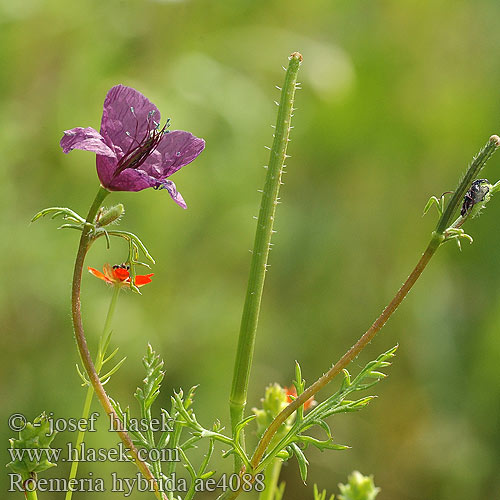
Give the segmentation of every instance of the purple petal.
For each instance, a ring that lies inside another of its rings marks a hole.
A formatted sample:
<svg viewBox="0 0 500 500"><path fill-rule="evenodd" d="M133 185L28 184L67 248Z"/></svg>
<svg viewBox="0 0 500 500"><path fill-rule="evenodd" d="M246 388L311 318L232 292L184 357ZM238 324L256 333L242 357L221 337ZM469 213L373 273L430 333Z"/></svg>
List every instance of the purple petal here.
<svg viewBox="0 0 500 500"><path fill-rule="evenodd" d="M116 161L107 157L98 155L96 158L97 172L102 185L106 188L112 191L131 191L136 192L151 187L155 187L159 184L158 180L141 170L133 169L126 169L117 176L113 177L116 167Z"/></svg>
<svg viewBox="0 0 500 500"><path fill-rule="evenodd" d="M78 127L65 131L60 143L64 153L69 153L72 149L77 149L94 152L94 153L108 157L116 158L116 156L112 149L105 144L104 139L96 130L90 127L85 128Z"/></svg>
<svg viewBox="0 0 500 500"><path fill-rule="evenodd" d="M173 181L169 180L165 180L160 187L160 189L166 189L170 195L173 200L183 209L187 209L187 206L182 196L177 190L175 185Z"/></svg>
<svg viewBox="0 0 500 500"><path fill-rule="evenodd" d="M192 162L203 150L205 146L205 141L186 131L177 130L165 133L158 145L157 150L161 155L161 165L156 164L154 165L161 168L161 177L167 178L182 167ZM152 157L147 160L155 159ZM150 163L148 160L144 163Z"/></svg>
<svg viewBox="0 0 500 500"><path fill-rule="evenodd" d="M110 89L105 99L100 131L103 137L114 145L119 147L124 155L132 147L144 141L144 139L155 126L160 123L161 117L159 110L143 94L132 88L121 85L117 85Z"/></svg>

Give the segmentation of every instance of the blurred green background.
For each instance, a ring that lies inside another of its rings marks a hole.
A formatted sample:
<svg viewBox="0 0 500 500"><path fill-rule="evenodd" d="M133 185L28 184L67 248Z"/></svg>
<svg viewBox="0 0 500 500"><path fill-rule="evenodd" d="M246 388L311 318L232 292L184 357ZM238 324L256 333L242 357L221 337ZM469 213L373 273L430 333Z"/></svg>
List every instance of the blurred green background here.
<svg viewBox="0 0 500 500"><path fill-rule="evenodd" d="M84 396L75 368L77 357L70 321L69 291L78 234L56 230L57 224L46 219L30 226L30 216L43 207L61 205L85 214L98 186L93 154L78 151L63 156L58 144L63 130L77 126L99 127L104 95L117 82L133 86L150 98L176 129L189 130L207 141L205 153L173 177L190 208L181 211L164 192L114 193L108 202L123 202L128 210L121 227L138 233L157 260L154 280L141 295L123 294L118 305L113 342L129 359L107 387L124 404L134 404L132 393L143 377L141 359L148 341L164 356L167 374L160 402L168 406L171 389L199 384L196 403L198 418L207 426L217 417L228 424L228 400L235 348L259 201L276 108L274 104L289 53L298 49L304 55L287 173L278 214L250 387L249 408L258 404L267 383L291 384L294 360L300 360L305 378L311 383L359 337L396 291L424 249L437 218L434 210L423 219L422 210L430 195L453 189L467 164L492 133L500 133L500 5L495 0L375 1L212 1L120 1L0 0L0 116L2 256L0 381L2 455L7 463L7 416L18 411L32 418L45 409L59 417L79 417ZM382 500L499 498L500 494L500 232L500 200L492 200L483 216L465 226L476 240L459 252L453 243L442 248L393 319L350 368L354 371L396 343L401 345L388 379L374 389L380 397L362 412L332 419L335 441L352 446L347 452L308 452L311 465L307 487L301 484L295 459L283 468L287 499L312 498L313 482L333 493L354 468L374 476ZM88 341L95 347L111 293L103 283L85 274L82 297ZM108 252L99 241L87 260L95 267L124 261L127 248L117 241ZM122 477L136 474L130 464L81 464L80 475L108 476L116 467ZM105 432L89 435L89 446L112 446L117 437ZM487 165L483 176L495 182L500 176L500 154ZM67 476L68 466L63 463L46 476ZM56 446L76 437L70 434L57 437ZM63 493L47 493L39 498L63 498ZM1 475L1 490L7 488L7 474ZM221 473L231 462L217 462ZM79 493L73 498L86 500L91 494Z"/></svg>

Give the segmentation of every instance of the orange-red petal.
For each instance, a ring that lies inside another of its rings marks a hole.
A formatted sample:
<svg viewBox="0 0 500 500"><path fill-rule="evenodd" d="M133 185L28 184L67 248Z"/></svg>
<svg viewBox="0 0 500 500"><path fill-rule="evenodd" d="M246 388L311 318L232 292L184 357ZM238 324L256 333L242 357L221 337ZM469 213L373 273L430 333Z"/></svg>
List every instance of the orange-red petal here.
<svg viewBox="0 0 500 500"><path fill-rule="evenodd" d="M152 281L151 278L154 274L155 273L150 273L152 274L144 275L139 275L135 277L135 285L139 287L149 283Z"/></svg>
<svg viewBox="0 0 500 500"><path fill-rule="evenodd" d="M288 403L290 403L295 399L297 398L297 392L295 386L292 385L290 388L286 387L284 388L286 392L288 401ZM310 408L316 405L316 402L313 395L312 397L307 400L304 404L304 410L306 411Z"/></svg>
<svg viewBox="0 0 500 500"><path fill-rule="evenodd" d="M129 277L129 271L126 269L119 267L117 268L113 268L112 272L114 277L117 281L124 281L128 279Z"/></svg>
<svg viewBox="0 0 500 500"><path fill-rule="evenodd" d="M96 277L109 283L111 283L111 281L102 273L94 268L88 267L88 271Z"/></svg>

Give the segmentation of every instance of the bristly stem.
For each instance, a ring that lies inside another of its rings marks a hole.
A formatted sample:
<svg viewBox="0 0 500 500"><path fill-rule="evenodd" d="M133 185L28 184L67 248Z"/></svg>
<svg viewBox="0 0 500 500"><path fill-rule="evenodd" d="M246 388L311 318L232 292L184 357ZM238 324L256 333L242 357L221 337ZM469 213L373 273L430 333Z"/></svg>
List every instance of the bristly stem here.
<svg viewBox="0 0 500 500"><path fill-rule="evenodd" d="M230 408L233 433L236 425L243 419L247 396L247 392L261 302L264 284L274 220L282 174L289 138L291 120L294 110L293 106L297 80L297 76L302 57L301 53L295 52L290 56L290 60L281 94L273 144L271 150L265 186L263 191L254 244L249 278L243 311L233 376L232 388L230 398Z"/></svg>
<svg viewBox="0 0 500 500"><path fill-rule="evenodd" d="M399 306L420 276L437 249L445 240L445 232L455 212L462 201L467 190L486 162L500 145L500 138L493 134L485 146L474 158L459 186L450 200L433 234L430 242L414 269L394 297L370 327L361 337L340 359L332 368L309 387L280 413L272 422L263 435L251 459L251 465L254 470L258 467L273 436L289 416L326 385L348 365L368 344L380 330Z"/></svg>
<svg viewBox="0 0 500 500"><path fill-rule="evenodd" d="M119 419L103 387L91 357L86 340L82 322L80 297L82 273L85 258L92 241L91 232L94 219L100 206L109 192L101 186L86 218L87 224L83 228L75 262L72 287L72 317L75 336L81 359L91 383L100 402L108 416L112 417L116 431L141 472L154 488L155 496L160 500L165 498L159 490L157 482L145 462L139 458L137 449L128 434L123 428Z"/></svg>
<svg viewBox="0 0 500 500"><path fill-rule="evenodd" d="M113 288L113 293L108 310L99 344L95 367L98 374L99 374L104 362L105 354L105 349L111 333L111 324L120 290L120 285L115 285ZM74 461L72 463L68 483L71 484L72 479L76 478L80 459L79 455L80 447L84 440L86 432L85 430L79 431L75 445L75 449L77 454ZM92 385L88 385L87 392L82 412L81 421L87 421L89 414L94 393L94 389ZM66 493L65 500L71 500L72 497L73 489L70 488Z"/></svg>

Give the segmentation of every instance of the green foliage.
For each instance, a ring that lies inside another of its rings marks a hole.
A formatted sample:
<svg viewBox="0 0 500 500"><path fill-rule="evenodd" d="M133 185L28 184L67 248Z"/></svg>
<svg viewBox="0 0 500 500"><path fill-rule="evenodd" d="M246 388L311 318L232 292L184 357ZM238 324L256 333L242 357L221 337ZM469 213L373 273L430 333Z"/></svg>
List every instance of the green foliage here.
<svg viewBox="0 0 500 500"><path fill-rule="evenodd" d="M445 238L442 243L449 241L455 241L460 251L461 249L461 239L468 241L469 243L473 243L473 237L468 234L461 228L455 228L451 227L446 230Z"/></svg>
<svg viewBox="0 0 500 500"><path fill-rule="evenodd" d="M265 388L265 395L262 400L262 408L253 408L252 410L256 416L257 430L257 435L261 436L272 421L288 404L288 399L285 391L279 384L275 383Z"/></svg>
<svg viewBox="0 0 500 500"><path fill-rule="evenodd" d="M327 492L324 488L320 493L316 484L314 484L313 495L314 493L314 500L326 500L327 496ZM331 494L328 500L334 500L335 496L334 494Z"/></svg>
<svg viewBox="0 0 500 500"><path fill-rule="evenodd" d="M135 284L135 278L137 274L136 268L138 265L150 268L149 264L139 260L141 252L149 263L155 264L155 261L142 241L133 233L126 231L106 228L104 227L114 223L118 223L125 211L123 204L120 203L107 209L102 207L98 212L93 222L88 222L81 216L69 208L61 207L52 207L41 210L32 217L31 223L43 217L50 215L52 219L59 217L68 222L58 227L58 229L70 228L82 231L86 227L90 227L89 239L92 242L101 237L105 237L108 250L110 247L110 236L114 236L125 240L128 245L128 255L124 262L129 266L130 280L130 288L135 292L139 294L141 293L139 289Z"/></svg>
<svg viewBox="0 0 500 500"><path fill-rule="evenodd" d="M64 207L50 207L40 211L33 216L30 222L34 222L43 217L50 215L53 220L61 215L62 219L70 222L67 224L63 224L59 229L71 227L79 229L86 224L85 218L82 217L71 209Z"/></svg>
<svg viewBox="0 0 500 500"><path fill-rule="evenodd" d="M307 471L309 463L304 453L305 449L310 445L314 446L322 451L327 450L344 450L349 446L334 444L329 424L325 421L332 415L357 411L365 407L375 396L367 396L357 399L347 398L352 394L369 389L387 375L379 370L390 366L390 360L395 354L397 346L382 354L375 360L368 363L353 380L348 370L344 370L344 378L338 391L305 414L303 406L298 409L295 420L284 435L279 433L280 438L272 443L270 450L263 459L257 470L261 470L275 457L287 460L293 456L297 458L300 474L304 484L307 478ZM300 365L296 365L296 379L294 383L299 396L304 390L305 384L301 374ZM321 440L304 433L315 426L320 427L326 434L326 439Z"/></svg>
<svg viewBox="0 0 500 500"><path fill-rule="evenodd" d="M138 265L150 268L149 264L139 260L141 251L150 263L155 264L155 261L141 240L134 234L128 231L114 230L107 230L98 228L98 231L102 231L108 242L108 248L109 246L109 236L113 236L125 239L128 244L128 256L125 263L130 266L129 272L130 274L130 288L135 292L139 294L141 293L138 287L134 284L137 273L136 268ZM102 235L100 232L97 237Z"/></svg>
<svg viewBox="0 0 500 500"><path fill-rule="evenodd" d="M172 398L172 404L171 415L175 422L174 429L174 434L176 427L180 429L185 427L191 430L192 437L188 439L178 446L181 450L185 451L194 446L196 442L204 438L211 440L218 441L231 447L222 455L226 457L232 454L239 455L247 470L251 470L249 459L245 452L239 443L239 438L243 430L249 423L255 419L254 415L247 417L236 426L234 437L230 438L220 433L222 429L219 421L215 421L211 430L204 428L198 421L191 405L195 387L189 391L187 398L184 398L183 391L175 392Z"/></svg>
<svg viewBox="0 0 500 500"><path fill-rule="evenodd" d="M239 436L245 426L256 417L249 417L239 424L235 438L227 437L221 433L222 428L219 421L215 421L211 429L204 428L198 421L193 408L194 394L197 387L193 387L185 394L183 390L175 391L171 399L171 406L170 411L160 408L160 421L166 425L164 431L155 433L151 430L156 426L151 410L152 406L159 394L164 375L163 367L164 363L160 356L148 345L147 353L143 358L143 363L146 373L142 386L138 387L134 395L140 406L141 421L146 431L135 428L129 407L123 409L119 402L110 399L118 417L131 436L135 445L147 449L148 451L170 449L174 457L178 454L184 467L190 475L191 483L190 487L184 498L188 500L194 496L195 490L195 484L198 479L206 479L215 474L215 470L209 469L209 463L214 451L216 440L230 447L223 456L236 454L241 458L246 467L250 468L249 458L238 443ZM151 460L148 464L157 480L168 478L176 471L177 460L170 460L163 464L161 460ZM207 451L200 465L195 467L188 456L188 451L196 447L203 438L207 440ZM189 430L190 435L184 438L184 430ZM167 492L169 500L173 498L173 492Z"/></svg>
<svg viewBox="0 0 500 500"><path fill-rule="evenodd" d="M165 373L162 369L164 364L163 360L153 350L150 344L148 344L147 353L143 360L143 365L146 370L146 376L143 382L143 387L138 387L134 395L141 405L141 416L146 417L152 405L158 396L160 391L160 387Z"/></svg>
<svg viewBox="0 0 500 500"><path fill-rule="evenodd" d="M274 499L272 500L282 500L284 495L286 484L283 480L276 489L274 493Z"/></svg>
<svg viewBox="0 0 500 500"><path fill-rule="evenodd" d="M12 471L21 475L25 481L34 474L39 473L57 465L49 461L49 457L51 457L51 450L50 445L56 435L55 431L50 432L50 424L45 413L43 413L34 419L33 423L28 422L25 428L19 432L19 439L9 438L10 444L12 461L6 464ZM19 450L20 454L16 457L16 452L13 450Z"/></svg>
<svg viewBox="0 0 500 500"><path fill-rule="evenodd" d="M338 498L340 500L374 500L381 489L374 486L373 476L365 476L357 471L353 471L351 475L348 478L348 484L339 484L340 494Z"/></svg>
<svg viewBox="0 0 500 500"><path fill-rule="evenodd" d="M146 377L144 378L142 387L137 388L134 395L138 402L140 407L140 419L141 425L139 429L134 423L129 407L123 409L119 403L111 399L111 402L116 412L118 417L131 436L133 441L136 446L144 448L150 452L154 450L162 450L166 448L169 443L170 435L169 421L170 419L169 415L165 410L161 410L162 418L154 421L151 412L151 407L158 396L160 391L160 387L164 376L163 365L163 360L155 352L149 343L146 354L143 358L143 365L146 371ZM156 459L147 464L152 467L152 472L158 481L162 478L160 455ZM161 426L162 432L159 438L156 438L154 431L152 431Z"/></svg>
<svg viewBox="0 0 500 500"><path fill-rule="evenodd" d="M126 360L126 357L123 358L104 374L100 375L100 371L105 364L112 360L119 350L118 346L110 355L106 356L107 349L111 335L108 335L108 339L106 345L102 349L103 337L100 338L96 366L96 370L99 375L100 381L103 386L107 384L111 378L120 368ZM82 386L91 386L87 376L77 363L76 365L76 370L78 375L82 380Z"/></svg>
<svg viewBox="0 0 500 500"><path fill-rule="evenodd" d="M423 215L426 215L432 206L435 205L438 212L439 216L442 216L445 208L445 195L451 193L449 192L445 192L438 198L435 196L431 196L428 201L424 208L423 213Z"/></svg>
<svg viewBox="0 0 500 500"><path fill-rule="evenodd" d="M358 471L354 471L349 475L347 484L339 484L340 493L338 496L338 500L374 500L380 491L380 488L374 486L373 476L365 476ZM325 489L319 492L317 485L315 483L313 492L314 496L314 500L326 500L327 496L327 493ZM330 495L329 500L334 500L335 496L334 494Z"/></svg>

